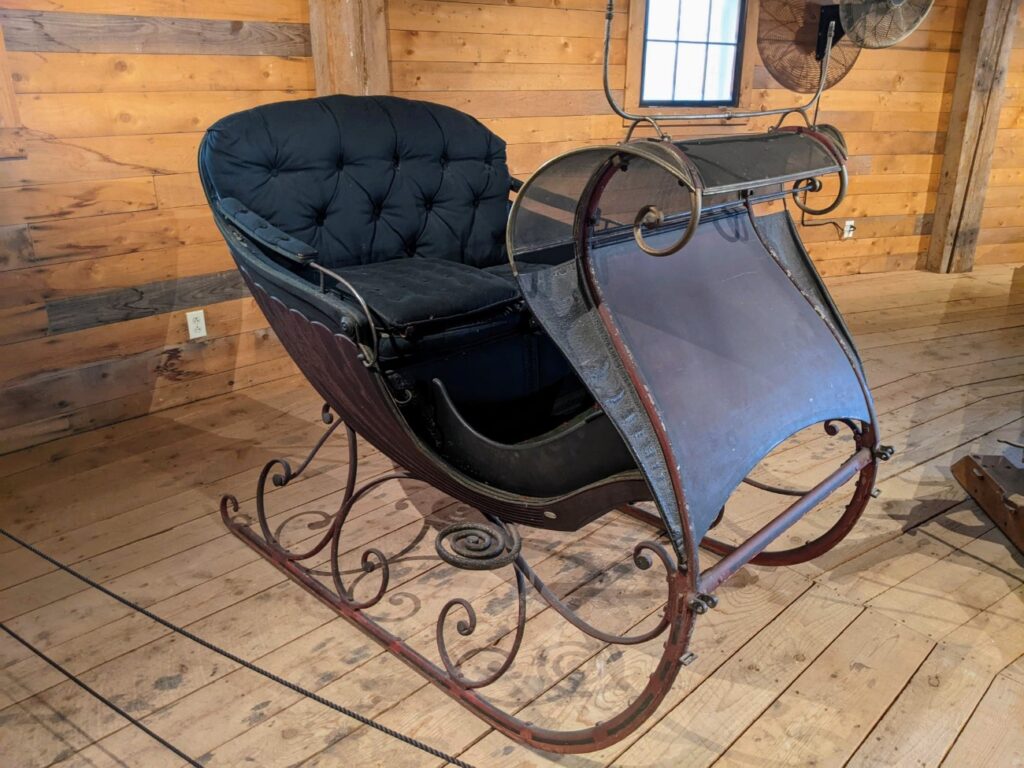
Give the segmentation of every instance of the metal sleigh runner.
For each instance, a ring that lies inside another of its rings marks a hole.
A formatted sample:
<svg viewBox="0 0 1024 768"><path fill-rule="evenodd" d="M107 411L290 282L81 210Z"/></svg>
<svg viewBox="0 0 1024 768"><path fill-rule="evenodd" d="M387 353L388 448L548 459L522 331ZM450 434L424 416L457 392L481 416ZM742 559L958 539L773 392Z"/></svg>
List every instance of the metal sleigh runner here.
<svg viewBox="0 0 1024 768"><path fill-rule="evenodd" d="M508 175L503 142L477 121L448 107L394 98L335 96L261 107L225 118L209 130L200 149L200 173L216 220L250 289L290 356L324 400L325 434L300 466L276 459L258 477L256 526L236 517L238 503L226 496L220 508L229 529L300 585L490 725L518 741L552 752L588 752L624 739L654 713L688 659L695 620L716 605L716 589L745 564L788 565L818 557L844 539L871 498L877 463L892 453L880 443L872 399L853 342L785 211L758 216L757 203L788 198L811 215L833 211L847 190L846 149L840 131L810 119L829 80L832 50L844 27L848 46L862 14L902 11L903 2L849 3L838 9L793 0L821 29L804 53L821 68L816 90L804 106L788 110L652 116L627 114L608 96L614 110L633 124L624 143L578 149L552 160L523 184ZM370 547L361 553L356 590L340 562L352 507L381 484L405 478L422 481L480 512L483 518L450 523L436 535L437 557L460 570L510 569L516 592L509 649L497 663L468 665L448 648L451 631L470 638L478 626L473 604L454 593L436 618L436 647L415 648L374 619L398 556ZM614 715L585 729L569 730L527 722L489 700L487 692L513 666L526 632L530 590L580 632L607 644L663 643L659 660L640 691ZM663 569L665 597L660 620L630 636L607 632L575 613L526 561L519 527L573 532L617 508L652 527L630 552L635 567ZM265 507L267 485L283 486L302 473L339 427L347 436L348 478L341 504L320 537L301 551L288 548ZM810 489L777 488L750 477L763 458L788 437L819 423L829 436L852 434L852 450ZM711 532L729 514L725 502L741 483L793 501L743 542L731 546ZM674 142L663 127L679 120L779 115L779 125L767 132ZM841 488L848 497L832 528L793 549L769 549L779 536ZM363 439L403 469L359 483L357 441ZM838 178L838 198L815 208L807 199L829 176ZM630 138L641 122L655 127L656 139ZM700 568L701 547L718 555L714 565ZM657 515L633 505L652 501Z"/></svg>

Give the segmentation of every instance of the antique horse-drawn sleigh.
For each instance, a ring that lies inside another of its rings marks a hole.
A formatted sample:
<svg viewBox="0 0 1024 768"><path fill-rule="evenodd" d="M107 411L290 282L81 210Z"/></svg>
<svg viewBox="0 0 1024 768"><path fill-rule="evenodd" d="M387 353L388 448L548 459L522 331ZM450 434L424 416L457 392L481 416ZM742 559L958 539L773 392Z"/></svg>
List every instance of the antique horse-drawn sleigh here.
<svg viewBox="0 0 1024 768"><path fill-rule="evenodd" d="M818 92L797 114L805 124L722 138L672 142L655 121L616 110L634 122L651 121L659 136L573 151L548 163L523 185L508 175L503 142L473 118L443 106L394 98L334 96L262 107L225 118L209 130L200 152L201 175L215 218L252 293L292 358L325 401L326 434L299 468L271 461L258 480L258 528L236 518L237 502L226 496L221 510L231 530L312 593L495 728L534 747L561 752L593 751L623 738L654 712L687 659L695 617L715 607L717 587L746 563L782 565L806 561L830 549L850 531L871 496L877 463L891 452L880 444L872 401L854 344L785 211L757 215L758 202L788 198L812 213L828 213L846 192L846 152L840 132L806 119L825 85L828 45ZM462 635L473 633L477 619L470 603L454 594L437 618L437 662L394 636L371 616L388 589L389 555L372 547L363 552L360 569L378 579L371 595L356 596L338 562L351 506L383 482L399 477L420 479L479 511L483 518L452 523L437 532L437 555L458 569L513 569L518 617L509 653L483 676L471 678L446 647L446 624L456 620ZM512 666L525 631L527 584L580 631L609 644L663 640L660 660L641 691L615 715L587 729L561 731L528 723L488 701L483 692ZM655 528L631 553L637 567L663 567L666 593L660 622L639 634L618 637L583 620L550 589L524 558L518 526L572 532L617 508ZM266 483L285 484L298 475L341 423L348 435L349 471L343 502L320 539L300 552L285 547L263 508ZM780 442L814 424L853 435L850 451L810 489L778 487L751 479L751 471ZM739 544L728 544L711 536L733 491L744 482L793 502ZM768 549L781 534L843 485L849 500L825 532L793 548ZM403 469L358 485L357 434ZM837 201L814 211L803 196L830 175L840 179ZM306 566L326 551L330 567L326 575ZM701 571L699 546L719 557ZM633 505L653 501L657 516Z"/></svg>

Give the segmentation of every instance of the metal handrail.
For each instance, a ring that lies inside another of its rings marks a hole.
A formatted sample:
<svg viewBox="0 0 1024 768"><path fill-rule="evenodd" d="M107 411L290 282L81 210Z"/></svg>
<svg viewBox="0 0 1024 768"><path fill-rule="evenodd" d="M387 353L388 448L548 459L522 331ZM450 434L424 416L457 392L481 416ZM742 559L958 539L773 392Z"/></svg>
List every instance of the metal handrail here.
<svg viewBox="0 0 1024 768"><path fill-rule="evenodd" d="M366 316L372 340L372 358L364 358L364 365L369 368L376 364L379 354L379 339L371 311L368 305L356 289L348 281L332 270L311 261L308 265L321 274L320 285L321 291L326 292L326 287L324 283L324 276L329 276L342 285L349 294L358 302Z"/></svg>

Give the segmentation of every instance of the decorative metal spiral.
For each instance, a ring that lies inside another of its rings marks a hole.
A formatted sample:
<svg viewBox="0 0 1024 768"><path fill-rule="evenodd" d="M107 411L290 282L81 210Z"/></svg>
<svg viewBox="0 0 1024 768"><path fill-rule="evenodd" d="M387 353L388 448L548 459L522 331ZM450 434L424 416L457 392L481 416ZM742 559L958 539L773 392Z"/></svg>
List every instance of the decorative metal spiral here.
<svg viewBox="0 0 1024 768"><path fill-rule="evenodd" d="M851 430L855 438L860 438L864 431L863 424L850 419L842 418L840 419L831 419L824 422L824 431L830 436L836 436L839 432L839 424L844 425Z"/></svg>
<svg viewBox="0 0 1024 768"><path fill-rule="evenodd" d="M685 231L676 241L661 249L651 246L643 236L643 227L656 228L662 226L665 221L665 214L657 206L648 204L642 207L636 214L633 225L633 233L636 244L646 254L658 257L663 257L671 255L679 251L691 240L695 233L700 219L700 197L698 193L692 192L693 200L689 222Z"/></svg>
<svg viewBox="0 0 1024 768"><path fill-rule="evenodd" d="M502 528L495 524L481 521L469 521L451 524L440 530L435 541L435 548L440 558L451 565L462 569L473 570L494 570L511 564L518 556L521 550L522 542L521 537L515 529Z"/></svg>
<svg viewBox="0 0 1024 768"><path fill-rule="evenodd" d="M239 511L239 503L236 497L232 494L225 494L221 496L220 505L220 510L222 517L226 518L235 516ZM248 523L251 519L246 516L244 519Z"/></svg>
<svg viewBox="0 0 1024 768"><path fill-rule="evenodd" d="M606 643L620 645L637 645L648 641L663 633L670 623L674 596L677 590L677 577L684 571L674 563L673 559L661 544L655 541L648 540L638 543L633 549L633 559L635 566L641 570L647 570L651 568L655 559L659 560L663 565L670 594L663 614L658 624L648 631L635 635L620 635L604 631L590 624L580 617L556 595L528 565L522 557L517 558L516 567L530 582L548 605L579 630L585 634Z"/></svg>
<svg viewBox="0 0 1024 768"><path fill-rule="evenodd" d="M375 478L356 490L358 462L357 438L353 429L332 413L329 405L324 403L320 418L328 427L308 455L294 471L287 459L274 458L264 466L259 477L255 501L258 521L265 545L276 557L288 562L300 562L312 558L330 545L329 569L338 598L357 610L373 606L382 599L388 588L390 573L388 558L380 549L370 548L362 552L360 560L361 571L365 574L379 574L379 584L374 594L366 600L356 600L350 589L345 585L340 564L342 529L354 504L382 483L410 477L406 472L395 472ZM334 432L344 424L348 443L348 472L344 494L337 510L331 514L328 528L312 547L302 552L293 552L280 543L277 534L271 529L265 503L268 480L276 487L283 487L303 473ZM225 496L221 501L221 513L225 516L229 508L236 514L240 505L233 496Z"/></svg>
<svg viewBox="0 0 1024 768"><path fill-rule="evenodd" d="M340 562L341 548L341 535L344 524L354 504L379 485L397 479L405 479L409 477L408 473L400 472L381 476L363 485L357 492L347 495L335 519L330 535L330 568L332 580L338 597L354 609L363 609L371 607L382 599L387 590L390 579L390 570L388 558L382 551L376 548L369 548L363 552L360 559L361 569L365 574L379 572L380 580L376 592L367 600L356 600L351 590L345 585L342 575Z"/></svg>
<svg viewBox="0 0 1024 768"><path fill-rule="evenodd" d="M845 198L848 186L848 175L846 169L843 165L837 173L839 180L839 190L835 199L830 203L820 208L811 207L807 204L805 195L808 185L812 186L809 191L816 192L822 188L822 182L817 178L802 179L794 183L792 190L792 194L795 204L804 212L811 215L825 215L837 209Z"/></svg>
<svg viewBox="0 0 1024 768"><path fill-rule="evenodd" d="M338 522L340 510L332 516L329 528L319 540L310 549L300 552L293 552L279 543L277 534L271 530L266 509L265 498L268 477L276 488L284 487L303 473L331 436L344 422L334 419L327 404L324 404L320 417L328 427L301 464L294 471L287 459L279 458L272 459L264 466L259 477L255 501L258 521L267 545L283 558L290 561L299 561L307 559L317 554L325 548L330 541ZM357 461L355 432L346 425L346 430L349 446L349 474L346 489L346 499L350 496L356 480ZM274 467L279 467L281 471L271 475Z"/></svg>
<svg viewBox="0 0 1024 768"><path fill-rule="evenodd" d="M447 602L439 614L436 625L436 639L439 654L447 672L454 682L466 689L474 689L488 686L502 677L515 660L522 643L527 619L525 579L517 567L515 573L518 606L516 627L512 645L502 662L494 671L478 679L471 679L463 674L458 663L452 660L445 639L445 625L450 612L457 607L465 612L466 618L458 620L456 628L460 636L469 637L475 632L477 625L476 611L465 598L455 598Z"/></svg>
<svg viewBox="0 0 1024 768"><path fill-rule="evenodd" d="M360 560L361 571L365 574L370 574L380 570L379 582L377 590L370 598L359 601L355 600L353 595L347 588L341 576L340 564L337 549L337 531L332 541L332 554L330 562L331 574L335 589L340 598L350 603L354 608L363 609L371 607L382 599L388 588L390 577L390 569L388 560L382 551L376 548L369 548L362 553ZM337 529L340 533L340 525Z"/></svg>

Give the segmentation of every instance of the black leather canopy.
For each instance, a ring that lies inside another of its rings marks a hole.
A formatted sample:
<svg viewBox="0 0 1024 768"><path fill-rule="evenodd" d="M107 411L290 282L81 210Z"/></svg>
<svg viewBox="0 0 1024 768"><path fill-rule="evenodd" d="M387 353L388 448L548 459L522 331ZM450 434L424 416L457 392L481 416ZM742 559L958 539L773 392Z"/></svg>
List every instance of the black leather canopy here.
<svg viewBox="0 0 1024 768"><path fill-rule="evenodd" d="M206 180L218 198L237 198L276 227L319 251L319 263L332 268L374 263L412 256L455 261L482 268L502 263L510 180L503 141L472 117L441 105L395 98L336 96L266 105L226 117L210 127L199 158Z"/></svg>

